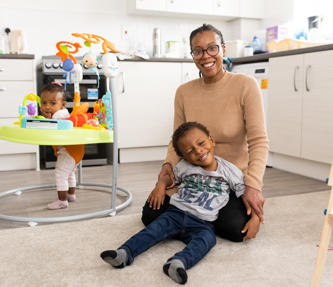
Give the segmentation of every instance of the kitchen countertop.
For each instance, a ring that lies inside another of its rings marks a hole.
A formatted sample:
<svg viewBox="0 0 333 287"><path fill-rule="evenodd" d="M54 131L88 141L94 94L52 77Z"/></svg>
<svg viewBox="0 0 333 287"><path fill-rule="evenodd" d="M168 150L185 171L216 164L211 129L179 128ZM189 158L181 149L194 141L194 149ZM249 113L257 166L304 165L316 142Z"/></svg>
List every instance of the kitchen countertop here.
<svg viewBox="0 0 333 287"><path fill-rule="evenodd" d="M322 45L305 48L296 49L278 52L270 53L257 54L253 56L234 58L231 60L234 65L241 64L260 62L266 62L270 59L269 58L285 56L301 54L308 53L324 51L329 50L333 50L333 44L324 44L326 45Z"/></svg>
<svg viewBox="0 0 333 287"><path fill-rule="evenodd" d="M191 58L168 58L164 57L156 58L143 59L138 57L136 58L121 60L119 61L131 61L148 62L189 62L189 63L193 62L193 59Z"/></svg>
<svg viewBox="0 0 333 287"><path fill-rule="evenodd" d="M0 59L34 59L35 57L34 55L30 54L0 54Z"/></svg>
<svg viewBox="0 0 333 287"><path fill-rule="evenodd" d="M326 44L322 45L305 48L302 48L284 51L271 53L267 53L257 54L252 56L235 58L231 58L231 62L235 65L241 64L261 62L268 62L269 58L285 56L301 54L308 53L324 51L329 50L333 50L333 44ZM190 63L194 61L190 58L166 58L160 57L162 58L150 58L146 60L141 58L137 58L122 60L123 61L159 62L188 62Z"/></svg>

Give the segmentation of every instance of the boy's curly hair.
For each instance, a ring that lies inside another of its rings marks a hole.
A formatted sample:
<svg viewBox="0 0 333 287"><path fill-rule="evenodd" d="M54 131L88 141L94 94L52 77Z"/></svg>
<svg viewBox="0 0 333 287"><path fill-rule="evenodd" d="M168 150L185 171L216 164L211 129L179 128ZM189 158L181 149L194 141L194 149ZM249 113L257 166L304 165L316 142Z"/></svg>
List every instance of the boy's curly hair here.
<svg viewBox="0 0 333 287"><path fill-rule="evenodd" d="M203 125L197 122L186 122L182 124L174 131L172 138L172 143L175 151L178 156L181 157L183 156L178 146L178 142L180 138L181 138L189 131L195 128L196 128L202 131L203 131L209 138L210 134L207 128Z"/></svg>

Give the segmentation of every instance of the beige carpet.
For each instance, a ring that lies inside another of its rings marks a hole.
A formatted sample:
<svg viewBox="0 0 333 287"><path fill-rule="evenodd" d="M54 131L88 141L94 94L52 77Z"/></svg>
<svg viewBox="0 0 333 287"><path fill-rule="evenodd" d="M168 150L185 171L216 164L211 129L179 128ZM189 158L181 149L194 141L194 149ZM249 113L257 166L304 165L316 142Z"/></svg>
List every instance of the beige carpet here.
<svg viewBox="0 0 333 287"><path fill-rule="evenodd" d="M138 213L137 215L121 215L111 218L101 218L83 221L4 230L0 231L0 286L13 287L20 286L125 286L179 286L162 273L162 265L171 255L183 247L182 242L170 241L161 243L135 259L133 265L121 270L113 269L99 258L100 251L117 247L132 234L142 228ZM323 209L327 207L329 192L317 192L303 195L268 198L265 207L265 216L266 222L255 240L238 244L219 239L217 245L200 263L188 271L189 278L187 286L266 287L275 286L279 287L286 286L299 287L310 286L311 279L317 252L316 242L318 244L323 221ZM321 286L332 286L333 278L333 251L328 251L324 274Z"/></svg>

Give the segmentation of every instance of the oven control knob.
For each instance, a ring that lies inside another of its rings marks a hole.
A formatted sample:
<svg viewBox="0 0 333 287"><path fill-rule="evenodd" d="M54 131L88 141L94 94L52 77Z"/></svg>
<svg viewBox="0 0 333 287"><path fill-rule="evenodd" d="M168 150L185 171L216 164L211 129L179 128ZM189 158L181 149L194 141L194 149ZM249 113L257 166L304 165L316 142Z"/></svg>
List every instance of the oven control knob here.
<svg viewBox="0 0 333 287"><path fill-rule="evenodd" d="M46 62L45 64L45 68L50 69L52 67L51 63Z"/></svg>
<svg viewBox="0 0 333 287"><path fill-rule="evenodd" d="M56 63L56 62L52 64L53 68L57 69L58 67L59 69L59 63Z"/></svg>
<svg viewBox="0 0 333 287"><path fill-rule="evenodd" d="M100 64L98 64L97 67L98 69L102 69L102 65Z"/></svg>
<svg viewBox="0 0 333 287"><path fill-rule="evenodd" d="M63 64L61 62L59 66L61 67L59 68L63 68Z"/></svg>

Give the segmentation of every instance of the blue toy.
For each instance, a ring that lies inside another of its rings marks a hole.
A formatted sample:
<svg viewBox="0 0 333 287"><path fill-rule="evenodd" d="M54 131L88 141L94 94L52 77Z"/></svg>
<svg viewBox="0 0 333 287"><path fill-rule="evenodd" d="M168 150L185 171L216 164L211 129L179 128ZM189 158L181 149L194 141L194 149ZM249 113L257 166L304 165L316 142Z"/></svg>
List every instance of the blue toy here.
<svg viewBox="0 0 333 287"><path fill-rule="evenodd" d="M21 121L21 128L40 129L64 130L69 130L73 128L73 122L68 120L45 119L36 118L23 118Z"/></svg>

